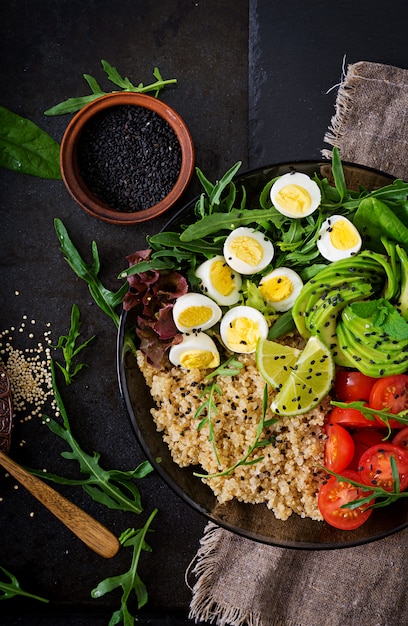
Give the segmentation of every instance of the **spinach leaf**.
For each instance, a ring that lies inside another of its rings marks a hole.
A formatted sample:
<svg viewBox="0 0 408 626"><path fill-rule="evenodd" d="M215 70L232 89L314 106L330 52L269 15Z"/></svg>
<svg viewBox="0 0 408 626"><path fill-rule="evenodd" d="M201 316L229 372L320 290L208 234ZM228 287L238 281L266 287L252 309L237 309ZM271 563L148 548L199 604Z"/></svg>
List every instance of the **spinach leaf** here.
<svg viewBox="0 0 408 626"><path fill-rule="evenodd" d="M369 247L374 250L379 252L383 252L383 245L381 242L381 237L385 237L404 246L406 249L408 246L408 227L405 226L390 207L382 201L372 197L368 197L361 200L353 219L353 223L359 231L366 239Z"/></svg>
<svg viewBox="0 0 408 626"><path fill-rule="evenodd" d="M60 146L53 138L31 121L5 108L0 105L0 166L18 172L42 178L60 180L61 176L59 161Z"/></svg>

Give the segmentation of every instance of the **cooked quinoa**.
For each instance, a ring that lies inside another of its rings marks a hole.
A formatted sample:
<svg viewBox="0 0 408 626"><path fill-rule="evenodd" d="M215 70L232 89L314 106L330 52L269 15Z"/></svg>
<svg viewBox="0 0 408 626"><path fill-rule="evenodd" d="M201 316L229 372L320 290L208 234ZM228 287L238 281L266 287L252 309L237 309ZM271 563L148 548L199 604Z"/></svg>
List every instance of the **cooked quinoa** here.
<svg viewBox="0 0 408 626"><path fill-rule="evenodd" d="M208 424L199 430L198 425L205 415L194 417L203 400L200 395L205 386L204 378L207 372L199 369L187 371L177 367L159 370L148 363L143 353L138 351L138 364L149 387L156 406L151 411L158 430L169 447L173 460L180 466L201 466L205 473L212 474L230 467L243 458L256 438L257 425L262 417L262 401L265 382L256 367L254 355L242 355L238 357L244 366L237 376L217 376L216 381L222 392L216 396L217 412L213 419L214 432L221 469L217 464L213 446L209 439ZM297 417L280 417L278 421L264 430L262 439L274 438L274 442L256 450L250 458L265 457L252 465L242 465L226 476L203 479L211 488L221 504L234 498L247 503L265 503L278 519L285 520L294 512L303 517L322 520L317 504L317 494L321 480L318 465L323 463L324 449L324 420L329 404L328 398L318 408ZM264 419L268 420L276 417L269 409Z"/></svg>

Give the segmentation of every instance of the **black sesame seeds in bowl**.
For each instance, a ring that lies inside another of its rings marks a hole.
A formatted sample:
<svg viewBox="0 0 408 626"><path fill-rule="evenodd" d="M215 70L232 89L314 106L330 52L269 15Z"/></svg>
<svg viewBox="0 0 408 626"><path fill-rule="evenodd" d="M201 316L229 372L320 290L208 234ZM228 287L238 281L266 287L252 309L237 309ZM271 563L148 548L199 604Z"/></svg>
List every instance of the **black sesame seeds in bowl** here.
<svg viewBox="0 0 408 626"><path fill-rule="evenodd" d="M61 145L61 173L67 189L76 202L91 215L109 223L127 225L145 221L160 215L172 207L182 195L191 179L194 168L194 149L190 132L182 119L171 107L156 98L142 94L129 92L118 92L101 97L87 105L74 116L64 134Z"/></svg>

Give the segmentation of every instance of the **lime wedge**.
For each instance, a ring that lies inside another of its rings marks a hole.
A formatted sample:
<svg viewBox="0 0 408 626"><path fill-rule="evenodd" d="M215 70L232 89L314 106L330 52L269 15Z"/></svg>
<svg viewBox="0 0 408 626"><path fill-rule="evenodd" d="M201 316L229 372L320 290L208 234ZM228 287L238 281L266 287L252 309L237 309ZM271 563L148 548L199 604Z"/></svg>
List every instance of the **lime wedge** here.
<svg viewBox="0 0 408 626"><path fill-rule="evenodd" d="M295 365L301 353L301 350L272 341L265 339L259 339L256 351L256 363L259 371L267 383L277 391L279 391L288 378L292 369Z"/></svg>
<svg viewBox="0 0 408 626"><path fill-rule="evenodd" d="M274 413L287 416L298 415L312 410L329 392L333 384L335 365L330 351L317 337L311 336L286 380L272 402L271 409Z"/></svg>

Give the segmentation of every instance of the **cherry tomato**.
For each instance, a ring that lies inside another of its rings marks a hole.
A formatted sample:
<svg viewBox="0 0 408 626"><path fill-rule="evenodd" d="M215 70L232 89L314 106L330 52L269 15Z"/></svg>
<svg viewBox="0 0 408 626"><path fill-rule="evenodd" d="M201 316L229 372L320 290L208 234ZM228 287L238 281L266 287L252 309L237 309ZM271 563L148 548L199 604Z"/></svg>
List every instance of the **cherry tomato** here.
<svg viewBox="0 0 408 626"><path fill-rule="evenodd" d="M340 370L335 373L334 388L338 399L344 402L353 401L368 401L369 399L371 390L377 379L367 376L356 370Z"/></svg>
<svg viewBox="0 0 408 626"><path fill-rule="evenodd" d="M346 508L342 508L343 505L351 502L357 499L368 495L369 493L347 482L347 478L354 480L361 483L359 472L344 470L342 473L344 481L333 476L324 484L320 487L318 497L318 503L319 509L325 521L336 528L343 530L352 530L359 527L368 519L373 510L367 508L372 503L360 506L354 509Z"/></svg>
<svg viewBox="0 0 408 626"><path fill-rule="evenodd" d="M339 424L334 424L328 423L325 429L328 436L325 445L325 450L324 463L326 467L334 472L339 473L348 466L354 455L354 442L349 432Z"/></svg>
<svg viewBox="0 0 408 626"><path fill-rule="evenodd" d="M360 459L363 453L369 448L375 445L382 443L384 434L374 429L366 429L359 429L352 434L352 438L354 443L354 455L347 468L348 469L357 471L359 467Z"/></svg>
<svg viewBox="0 0 408 626"><path fill-rule="evenodd" d="M381 443L368 448L361 457L359 465L359 470L362 482L368 485L373 485L381 487L387 491L394 491L394 480L392 475L391 456L395 460L400 480L400 490L403 491L408 487L408 451L391 443Z"/></svg>
<svg viewBox="0 0 408 626"><path fill-rule="evenodd" d="M407 426L398 431L398 432L394 437L392 441L393 444L403 448L407 450L408 452L408 426Z"/></svg>
<svg viewBox="0 0 408 626"><path fill-rule="evenodd" d="M334 407L331 411L328 417L328 424L340 424L344 427L351 428L374 428L378 429L379 425L376 419L369 420L359 411L357 409L351 408Z"/></svg>
<svg viewBox="0 0 408 626"><path fill-rule="evenodd" d="M385 377L377 380L372 389L370 394L369 403L369 407L379 410L387 409L391 413L396 414L404 410L408 409L408 375L400 374ZM389 422L390 428L402 428L403 426L399 421L390 419ZM384 422L377 417L379 423L384 424Z"/></svg>

